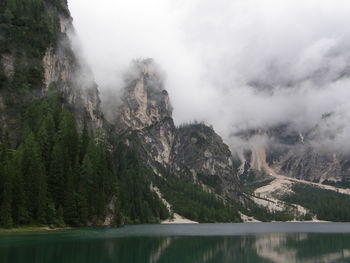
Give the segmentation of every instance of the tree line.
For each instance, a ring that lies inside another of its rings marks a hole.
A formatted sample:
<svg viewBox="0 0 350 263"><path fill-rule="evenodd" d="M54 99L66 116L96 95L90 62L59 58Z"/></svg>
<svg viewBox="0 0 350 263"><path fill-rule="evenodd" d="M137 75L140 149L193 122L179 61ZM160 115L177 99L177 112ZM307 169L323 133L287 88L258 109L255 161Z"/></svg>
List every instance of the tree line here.
<svg viewBox="0 0 350 263"><path fill-rule="evenodd" d="M228 201L223 200L214 194L203 189L202 186L195 184L188 178L182 177L178 177L165 171L163 173L163 177L155 177L154 180L161 191L165 199L171 204L174 211L189 219L203 223L226 222L241 222L241 219L238 213L238 210L236 205Z"/></svg>
<svg viewBox="0 0 350 263"><path fill-rule="evenodd" d="M283 198L284 200L292 203L299 204L309 209L312 213L316 214L318 219L323 220L341 222L350 222L350 196L345 194L335 192L331 190L321 189L320 187L308 185L307 184L295 183L292 189L294 194L287 195Z"/></svg>
<svg viewBox="0 0 350 263"><path fill-rule="evenodd" d="M116 143L119 147L115 147L101 128L93 134L85 124L80 132L73 114L62 107L62 98L54 94L47 99L35 100L27 108L23 115L23 125L21 139L21 143L17 146L10 142L8 132L4 134L0 148L0 226L9 227L23 225L85 226L92 225L101 225L108 214L112 214L114 220L111 224L156 222L169 216L166 208L154 193L150 192L150 182L147 178L146 173L139 161L136 150L129 149L120 142Z"/></svg>

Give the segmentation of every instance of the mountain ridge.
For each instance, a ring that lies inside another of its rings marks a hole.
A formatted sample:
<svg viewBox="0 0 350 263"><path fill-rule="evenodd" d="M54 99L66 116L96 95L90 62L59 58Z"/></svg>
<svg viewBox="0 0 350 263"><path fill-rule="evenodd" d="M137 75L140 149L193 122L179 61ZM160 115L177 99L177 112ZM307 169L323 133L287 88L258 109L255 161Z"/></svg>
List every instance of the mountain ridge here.
<svg viewBox="0 0 350 263"><path fill-rule="evenodd" d="M126 74L135 78L128 80L122 98L122 103L111 110L116 112L115 120L111 120L113 124L122 134L126 132L123 128L136 133L144 151L144 155L148 156L146 161L150 166L153 161L165 167L175 174L180 174L185 175L195 183L198 182L205 184L209 181L216 181L205 177L215 177L217 182L212 185L205 185L215 191L216 189L227 198L238 201L240 196L239 191L238 180L236 172L233 168L233 158L228 146L223 141L221 137L210 127L204 124L194 124L184 125L178 128L174 124L172 117L172 109L169 96L162 79L161 73L154 61L150 59L133 61L132 72ZM198 174L202 174L203 181L198 178ZM157 165L154 165L152 169L157 170ZM109 112L105 115L111 115Z"/></svg>

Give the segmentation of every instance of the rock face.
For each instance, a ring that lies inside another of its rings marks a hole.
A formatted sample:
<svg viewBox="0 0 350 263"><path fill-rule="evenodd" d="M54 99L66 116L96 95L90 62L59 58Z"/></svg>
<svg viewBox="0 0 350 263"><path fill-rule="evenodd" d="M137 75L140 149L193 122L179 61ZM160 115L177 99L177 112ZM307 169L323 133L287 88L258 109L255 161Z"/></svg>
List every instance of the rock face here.
<svg viewBox="0 0 350 263"><path fill-rule="evenodd" d="M76 48L75 34L70 14L65 0L60 0L61 4L61 8L59 12L50 4L47 4L47 13L58 16L60 29L60 34L58 42L46 47L46 50L42 57L37 58L42 59L43 73L43 84L32 87L26 95L21 101L22 104L35 98L45 97L49 91L53 90L58 92L63 96L65 106L74 112L79 126L82 126L85 119L92 130L103 126L103 121L102 110L100 110L100 102L99 93L91 71L87 65L79 54L79 48ZM21 124L15 121L19 118L19 110L13 112L11 103L8 103L9 97L7 91L2 88L0 95L0 133L3 132L1 128L8 127L15 134ZM16 57L16 50L12 50L11 53L0 54L0 70L11 82L14 77ZM13 104L18 104L15 99ZM8 108L6 104L10 104Z"/></svg>
<svg viewBox="0 0 350 263"><path fill-rule="evenodd" d="M91 127L91 128L95 129L102 126L102 112L100 109L100 100L97 85L94 80L92 72L80 55L78 49L74 50L75 34L72 23L72 17L65 15L60 15L61 37L58 43L55 47L49 47L46 51L43 61L44 71L44 84L43 95L51 88L58 90L63 96L67 105L74 105L74 111L79 125L82 126L85 117L89 118L87 120Z"/></svg>
<svg viewBox="0 0 350 263"><path fill-rule="evenodd" d="M119 108L116 122L122 124L118 128L120 132L127 130L125 129L139 130L143 129L172 116L172 108L167 91L163 88L163 78L157 65L150 59L141 61L135 61L130 68L128 73L125 77L126 86L122 98L122 103Z"/></svg>
<svg viewBox="0 0 350 263"><path fill-rule="evenodd" d="M279 165L279 170L289 177L293 177L310 181L317 182L321 183L325 181L332 181L336 182L346 180L349 175L349 162L345 162L339 159L335 153L332 154L328 153L319 153L310 147L303 147L300 149L294 149L289 151L286 155L281 158ZM348 166L347 170L345 166Z"/></svg>
<svg viewBox="0 0 350 263"><path fill-rule="evenodd" d="M164 88L164 80L163 75L153 60L149 59L140 61L135 61L125 79L125 87L120 104L111 110L113 114L107 113L106 116L113 116L109 121L116 126L116 132L122 135L132 134L137 137L137 142L147 164L152 167L155 172L160 175L159 171L163 168L175 175L188 177L195 183L202 184L222 195L233 199L238 196L238 180L232 164L233 159L229 148L216 133L213 129L203 124L194 124L176 128L172 118L172 109L168 93Z"/></svg>
<svg viewBox="0 0 350 263"><path fill-rule="evenodd" d="M5 76L8 78L12 78L14 73L14 56L10 54L4 54L2 55L1 56L1 60L0 58L1 63L0 63L4 71Z"/></svg>
<svg viewBox="0 0 350 263"><path fill-rule="evenodd" d="M150 59L139 61L134 61L125 77L125 87L121 99L121 103L110 110L112 110L105 115L110 116L109 121L114 125L116 133L121 135L133 133L136 134L139 143L141 144L143 153L147 156L146 160L148 164L156 163L169 168L172 156L172 149L176 135L176 129L172 119L172 108L167 91L163 88L163 78L157 65Z"/></svg>
<svg viewBox="0 0 350 263"><path fill-rule="evenodd" d="M265 169L273 169L276 173L290 177L320 183L327 181L337 182L350 180L350 158L345 154L333 151L326 147L320 146L319 127L324 120L322 119L318 125L306 132L302 133L295 129L289 124L280 125L269 129L263 133L266 138L266 142L264 146L265 155L260 156L261 161L266 162ZM253 165L253 161L250 162L250 167L257 170L263 169L264 167ZM254 151L252 148L251 155L251 161L254 160ZM250 136L254 136L259 132L253 133L249 132Z"/></svg>
<svg viewBox="0 0 350 263"><path fill-rule="evenodd" d="M150 163L154 162L168 168L172 167L173 163L173 147L177 139L176 130L175 126L171 118L166 118L159 122L158 122L139 131L137 133L139 140L143 146L145 152L149 158L148 161Z"/></svg>
<svg viewBox="0 0 350 263"><path fill-rule="evenodd" d="M43 74L43 81L38 81L32 86L27 86L24 93L19 86L13 90L13 83L16 76L16 65L20 62L27 67L31 62L26 61L27 57L22 55L25 51L18 51L16 45L6 53L0 55L0 85L5 77L6 79L5 88L0 87L0 136L7 130L11 130L10 139L15 145L20 135L20 131L22 124L20 115L27 102L36 99L45 97L49 91L57 91L62 95L64 106L73 112L79 126L82 127L85 120L92 131L104 125L102 111L100 108L100 100L98 90L91 71L79 54L78 49L75 43L75 36L71 17L65 0L56 1L55 5L46 2L47 13L51 15L59 20L60 33L57 42L49 44L42 52L38 52L35 59L42 60L42 64L35 67L41 70L35 76ZM61 2L59 11L54 6ZM19 69L19 73L23 69Z"/></svg>
<svg viewBox="0 0 350 263"><path fill-rule="evenodd" d="M331 181L335 182L344 181L348 181L350 176L350 158L344 154L327 149L326 147L319 147L318 142L319 140L317 132L320 127L316 127L303 134L292 129L288 129L286 125L270 132L270 136L274 139L274 146L277 142L278 147L270 147L269 152L269 156L272 156L272 165L276 166L277 171L291 177L321 183L325 181ZM321 120L320 126L321 125L324 120Z"/></svg>
<svg viewBox="0 0 350 263"><path fill-rule="evenodd" d="M173 162L176 169L184 172L189 170L194 180L212 187L218 191L219 193L234 199L238 198L238 179L233 168L233 158L228 146L224 143L222 139L212 128L202 124L193 124L180 127L177 131L177 140L174 146L174 157Z"/></svg>

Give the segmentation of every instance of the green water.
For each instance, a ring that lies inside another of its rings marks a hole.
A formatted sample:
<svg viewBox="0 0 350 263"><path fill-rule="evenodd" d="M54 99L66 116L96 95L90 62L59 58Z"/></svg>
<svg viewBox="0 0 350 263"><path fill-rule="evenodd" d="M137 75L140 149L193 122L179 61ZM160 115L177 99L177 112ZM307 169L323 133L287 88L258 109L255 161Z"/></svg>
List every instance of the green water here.
<svg viewBox="0 0 350 263"><path fill-rule="evenodd" d="M97 229L52 231L33 233L0 234L0 263L32 263L36 262L61 263L134 263L153 262L179 263L196 262L201 263L208 262L212 263L225 262L319 262L350 262L350 224L346 223L250 223L244 224L154 225L141 225L112 229Z"/></svg>

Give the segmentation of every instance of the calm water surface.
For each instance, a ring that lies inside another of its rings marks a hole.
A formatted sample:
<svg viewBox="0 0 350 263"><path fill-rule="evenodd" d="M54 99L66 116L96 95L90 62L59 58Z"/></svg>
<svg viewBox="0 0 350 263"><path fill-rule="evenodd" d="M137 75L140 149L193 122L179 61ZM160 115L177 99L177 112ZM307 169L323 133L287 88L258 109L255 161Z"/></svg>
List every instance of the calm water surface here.
<svg viewBox="0 0 350 263"><path fill-rule="evenodd" d="M196 262L200 263L239 262L319 262L350 262L350 224L346 223L250 223L246 224L213 224L169 225L143 225L131 226L115 229L97 229L54 231L31 233L0 234L0 263L6 263L47 263L149 263L183 263Z"/></svg>

